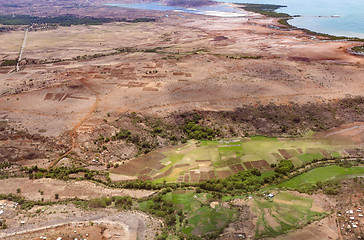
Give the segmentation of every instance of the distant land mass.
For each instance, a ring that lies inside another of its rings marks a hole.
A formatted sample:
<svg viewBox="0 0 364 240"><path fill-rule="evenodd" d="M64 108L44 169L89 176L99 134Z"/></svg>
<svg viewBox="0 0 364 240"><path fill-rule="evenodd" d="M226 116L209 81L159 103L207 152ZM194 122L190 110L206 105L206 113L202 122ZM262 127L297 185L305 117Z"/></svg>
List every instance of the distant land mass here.
<svg viewBox="0 0 364 240"><path fill-rule="evenodd" d="M176 6L191 7L195 7L208 6L217 4L217 2L210 0L167 0L163 2L166 3L164 4L171 6Z"/></svg>

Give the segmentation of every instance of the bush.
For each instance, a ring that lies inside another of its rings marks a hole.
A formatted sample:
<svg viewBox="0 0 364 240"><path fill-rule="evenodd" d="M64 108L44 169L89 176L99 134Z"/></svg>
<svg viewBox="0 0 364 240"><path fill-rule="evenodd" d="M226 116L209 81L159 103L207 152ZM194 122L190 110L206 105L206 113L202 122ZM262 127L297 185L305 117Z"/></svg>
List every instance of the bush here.
<svg viewBox="0 0 364 240"><path fill-rule="evenodd" d="M7 59L3 61L0 66L16 66L17 64L17 59L10 59L12 60Z"/></svg>
<svg viewBox="0 0 364 240"><path fill-rule="evenodd" d="M173 226L175 224L176 220L176 216L173 214L169 215L166 217L166 222L167 226Z"/></svg>
<svg viewBox="0 0 364 240"><path fill-rule="evenodd" d="M286 175L294 170L294 166L292 161L290 160L281 160L277 166L275 167L274 171L278 173Z"/></svg>
<svg viewBox="0 0 364 240"><path fill-rule="evenodd" d="M129 196L121 197L117 196L119 197L112 197L114 198L115 206L121 208L119 207L124 208L130 208L131 205L132 207L132 198Z"/></svg>
<svg viewBox="0 0 364 240"><path fill-rule="evenodd" d="M100 198L95 198L90 200L89 203L89 207L96 208L105 208L110 205L111 205L111 199L104 197Z"/></svg>

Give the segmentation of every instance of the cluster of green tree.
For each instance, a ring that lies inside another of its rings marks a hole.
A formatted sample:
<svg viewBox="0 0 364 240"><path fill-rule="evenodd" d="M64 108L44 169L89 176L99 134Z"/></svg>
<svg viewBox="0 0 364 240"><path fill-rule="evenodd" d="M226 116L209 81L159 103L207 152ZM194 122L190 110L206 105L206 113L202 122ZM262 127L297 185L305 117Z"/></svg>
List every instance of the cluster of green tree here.
<svg viewBox="0 0 364 240"><path fill-rule="evenodd" d="M364 45L362 46L357 46L352 48L353 51L359 53L364 54Z"/></svg>
<svg viewBox="0 0 364 240"><path fill-rule="evenodd" d="M321 181L316 183L316 189L321 189L323 190L325 194L330 195L337 195L339 193L341 186L340 182L337 180L328 180L326 181Z"/></svg>
<svg viewBox="0 0 364 240"><path fill-rule="evenodd" d="M192 121L187 121L185 124L184 129L183 129L189 139L204 140L211 140L221 135L219 130L217 129L212 129L208 127L199 125L196 122Z"/></svg>
<svg viewBox="0 0 364 240"><path fill-rule="evenodd" d="M338 166L345 168L351 168L353 166L357 166L358 164L358 162L363 162L360 159L356 161L352 161L344 160L337 159L335 162Z"/></svg>
<svg viewBox="0 0 364 240"><path fill-rule="evenodd" d="M95 198L90 200L89 203L89 207L94 208L106 208L106 207L111 205L112 201L110 198L104 197L100 197L102 198Z"/></svg>
<svg viewBox="0 0 364 240"><path fill-rule="evenodd" d="M0 222L0 229L7 229L8 227L6 223L6 219L1 219Z"/></svg>
<svg viewBox="0 0 364 240"><path fill-rule="evenodd" d="M24 200L21 196L10 193L8 194L0 194L0 199L2 200L6 200L16 202L20 204L23 202L24 202Z"/></svg>
<svg viewBox="0 0 364 240"><path fill-rule="evenodd" d="M16 66L16 65L18 61L17 59L5 59L1 64L0 66Z"/></svg>
<svg viewBox="0 0 364 240"><path fill-rule="evenodd" d="M239 5L244 5L241 8L247 11L258 13L266 16L280 18L286 18L291 16L288 14L275 12L277 9L282 8L287 6L268 4L252 4L244 3Z"/></svg>
<svg viewBox="0 0 364 240"><path fill-rule="evenodd" d="M161 196L158 196L153 199L153 203L148 210L148 212L154 215L165 218L167 226L174 226L176 222L176 214L180 216L181 217L183 217L183 213L182 210L180 210L176 211L176 207L174 205L172 201L169 201L163 200Z"/></svg>
<svg viewBox="0 0 364 240"><path fill-rule="evenodd" d="M4 169L9 168L14 164L10 162L3 162L1 163L0 164L0 169Z"/></svg>
<svg viewBox="0 0 364 240"><path fill-rule="evenodd" d="M269 178L260 178L261 174L258 169L252 169L247 171L241 171L236 174L224 179L215 179L201 182L196 185L200 188L195 189L198 193L202 189L208 191L213 191L217 192L226 193L239 194L245 192L253 192L260 189L265 183L272 182L277 177L282 176L279 174L275 175Z"/></svg>
<svg viewBox="0 0 364 240"><path fill-rule="evenodd" d="M283 159L285 160L281 160L278 164L274 169L274 171L281 174L286 175L294 170L294 165L292 161L291 160L287 160Z"/></svg>
<svg viewBox="0 0 364 240"><path fill-rule="evenodd" d="M113 19L107 18L80 17L72 15L66 15L54 17L39 17L27 15L14 15L16 16L8 15L0 15L0 23L4 25L20 25L43 24L58 24L62 26L81 25L85 24L90 25L95 25L104 23L108 23L113 21Z"/></svg>
<svg viewBox="0 0 364 240"><path fill-rule="evenodd" d="M184 120L184 124L183 131L187 136L187 138L191 139L202 140L206 140L206 139L210 140L222 135L219 129L213 129L206 126L203 126L199 124L200 122L203 118L203 116L197 113L193 113L192 118L187 116Z"/></svg>
<svg viewBox="0 0 364 240"><path fill-rule="evenodd" d="M80 168L62 167L52 168L48 170L43 168L40 168L36 165L33 166L29 168L24 166L21 170L29 175L29 179L51 178L54 179L66 180L65 181L69 180L70 176L68 175L73 174L80 173L84 173L84 177L81 177L80 180L86 179L90 180L94 180L94 176L98 175L102 174L101 173L95 170L90 170L86 168L78 167Z"/></svg>
<svg viewBox="0 0 364 240"><path fill-rule="evenodd" d="M44 24L57 24L62 26L81 25L99 25L104 23L117 22L128 22L132 23L145 22L153 22L156 20L152 18L138 18L130 20L123 18L119 19L107 18L83 17L72 15L65 15L53 17L39 17L27 15L0 15L0 24L7 25L21 25Z"/></svg>
<svg viewBox="0 0 364 240"><path fill-rule="evenodd" d="M156 20L157 19L149 18L135 18L137 19L129 20L123 19L124 22L138 23L141 22L155 22Z"/></svg>
<svg viewBox="0 0 364 240"><path fill-rule="evenodd" d="M94 208L106 208L107 206L111 206L114 202L114 206L120 209L130 209L132 205L133 202L131 197L129 196L124 196L126 197L120 196L114 196L110 198L105 197L97 198L96 198L89 200L88 205L89 207Z"/></svg>
<svg viewBox="0 0 364 240"><path fill-rule="evenodd" d="M113 140L120 139L125 140L126 142L134 144L138 149L139 152L142 153L147 153L157 148L158 146L158 142L156 141L151 142L146 140L146 139L141 137L137 134L133 134L128 130L124 129L120 129L120 131L115 133L115 134L112 138Z"/></svg>
<svg viewBox="0 0 364 240"><path fill-rule="evenodd" d="M0 199L5 199L9 201L17 202L20 205L21 209L29 209L36 205L45 206L55 204L47 200L46 203L44 200L38 201L32 201L26 200L22 197L21 196L10 193L11 194L0 194Z"/></svg>

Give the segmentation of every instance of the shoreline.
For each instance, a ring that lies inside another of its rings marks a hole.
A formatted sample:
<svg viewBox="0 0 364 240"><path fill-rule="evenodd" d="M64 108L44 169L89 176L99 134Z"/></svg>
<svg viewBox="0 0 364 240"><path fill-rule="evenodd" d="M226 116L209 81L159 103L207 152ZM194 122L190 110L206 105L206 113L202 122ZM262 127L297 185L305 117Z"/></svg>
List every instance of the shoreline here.
<svg viewBox="0 0 364 240"><path fill-rule="evenodd" d="M250 13L250 16L263 16L270 19L274 19L274 27L284 30L288 31L295 30L301 31L306 34L310 36L324 38L320 40L341 41L358 42L357 46L352 47L347 50L347 52L353 55L360 57L364 55L364 50L361 49L364 45L364 39L356 37L338 36L312 31L308 29L304 28L297 27L288 23L288 19L289 20L299 16L297 15L292 16L286 13L279 13L274 11L287 6L272 4L249 4L237 3L217 2L217 5L224 5L230 7L228 8L239 10L230 12L213 10L199 10L194 8L195 12L190 12L183 10L167 10L145 9L144 10L148 11L177 12L188 14L208 16L212 17L231 18L247 17ZM178 6L187 10L188 10L188 7L184 6ZM129 8L127 7L118 5L115 7ZM363 42L362 46L358 43ZM240 11L245 11L245 13Z"/></svg>
<svg viewBox="0 0 364 240"><path fill-rule="evenodd" d="M285 26L284 28L277 26L282 29L291 30L298 30L303 32L311 36L327 38L325 40L337 41L360 42L364 43L364 38L342 36L338 36L325 33L317 32L304 28L297 27L287 22L297 16L292 16L286 13L278 13L274 11L278 9L286 6L270 4L249 4L233 3L232 5L237 8L242 9L245 11L260 14L268 18L276 19L275 23ZM358 56L364 56L364 44L348 49L348 53Z"/></svg>

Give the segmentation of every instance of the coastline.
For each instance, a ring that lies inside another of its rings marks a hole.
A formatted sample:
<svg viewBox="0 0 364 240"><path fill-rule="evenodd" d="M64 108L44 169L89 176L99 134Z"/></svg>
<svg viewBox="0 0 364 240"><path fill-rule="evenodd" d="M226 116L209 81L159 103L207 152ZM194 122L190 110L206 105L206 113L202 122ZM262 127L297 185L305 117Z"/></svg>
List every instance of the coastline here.
<svg viewBox="0 0 364 240"><path fill-rule="evenodd" d="M297 27L288 23L288 20L292 19L299 16L292 16L286 13L278 13L274 11L287 6L269 4L251 4L233 3L232 5L236 8L242 9L245 11L250 12L257 13L269 18L276 19L274 23L284 26L283 29L290 30L298 30L303 32L311 36L320 37L326 38L322 40L341 41L360 42L364 42L364 38L342 36L338 36L325 33L317 32L304 28ZM364 56L364 44L347 49L349 53L359 56ZM282 28L280 25L276 27Z"/></svg>

